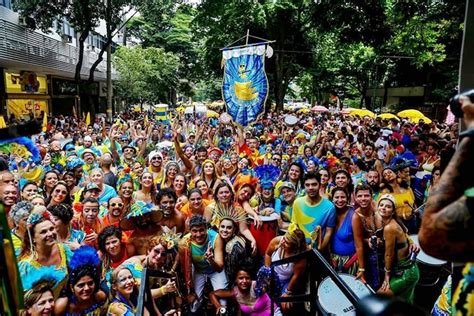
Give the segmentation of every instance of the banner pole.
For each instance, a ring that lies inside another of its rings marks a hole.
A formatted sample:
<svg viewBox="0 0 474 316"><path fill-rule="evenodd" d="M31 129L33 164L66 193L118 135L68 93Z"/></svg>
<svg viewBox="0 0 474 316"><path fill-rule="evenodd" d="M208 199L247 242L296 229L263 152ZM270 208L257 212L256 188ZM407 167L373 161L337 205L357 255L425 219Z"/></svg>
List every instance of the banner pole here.
<svg viewBox="0 0 474 316"><path fill-rule="evenodd" d="M245 46L249 45L248 44L249 38L249 29L247 29L246 39Z"/></svg>

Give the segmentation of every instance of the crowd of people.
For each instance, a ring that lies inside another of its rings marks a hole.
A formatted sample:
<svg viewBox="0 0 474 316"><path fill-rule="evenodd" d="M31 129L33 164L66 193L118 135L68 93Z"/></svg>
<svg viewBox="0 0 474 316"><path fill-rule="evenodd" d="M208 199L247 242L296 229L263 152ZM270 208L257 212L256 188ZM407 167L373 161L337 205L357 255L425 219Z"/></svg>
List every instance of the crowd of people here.
<svg viewBox="0 0 474 316"><path fill-rule="evenodd" d="M289 125L283 114L268 113L250 127L240 127L227 120L175 113L169 122L156 121L152 114L129 111L116 116L111 123L99 118L88 124L81 118L60 116L50 117L46 132L31 137L42 160L34 164L28 151L3 150L0 159L0 197L8 218L24 293L24 315L135 315L143 268L161 271L163 276L150 280L153 312L162 315L186 315L212 309L223 315L271 315L289 315L305 311L305 304L277 302L276 298L306 293L309 272L304 258L269 269L273 262L317 248L336 271L352 275L378 292L414 303L416 286L421 274L414 258L420 250L410 236L418 234L426 200L439 185L440 174L454 152L458 134L457 123L450 125L435 121L429 123L320 113L297 114L297 123Z"/></svg>

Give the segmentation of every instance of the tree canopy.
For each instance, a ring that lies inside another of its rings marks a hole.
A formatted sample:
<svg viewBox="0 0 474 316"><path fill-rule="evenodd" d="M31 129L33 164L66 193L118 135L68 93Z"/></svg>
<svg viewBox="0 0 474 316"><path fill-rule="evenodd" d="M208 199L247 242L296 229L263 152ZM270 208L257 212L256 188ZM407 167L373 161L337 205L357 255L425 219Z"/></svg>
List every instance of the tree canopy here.
<svg viewBox="0 0 474 316"><path fill-rule="evenodd" d="M285 97L291 92L289 87L297 84L299 93L296 97L323 102L332 94L354 105L373 107L374 99L367 96L368 89L402 86L425 86L430 91L428 96L432 102L444 102L457 84L457 78L465 4L463 0L406 0L402 1L390 0L261 0L253 1L231 0L203 0L199 2L164 0L108 0L113 11L106 11L100 0L86 0L53 2L42 0L31 1L19 0L15 4L24 14L35 18L39 27L46 31L58 16L67 18L82 36L95 27L100 19L110 20L110 30L116 29L122 20L118 16L121 8L131 5L140 13L127 23L127 36L136 38L142 49L131 49L130 54L139 56L152 48L159 48L161 58L173 60L174 76L166 88L172 100L175 93L200 99L221 97L220 84L223 73L221 66L222 57L220 50L246 34L248 29L252 36L248 43L260 42L260 38L272 40L273 57L266 60L266 69L270 85L270 97L267 105L275 102L278 110L282 110ZM129 60L133 69L137 62L125 58L125 49L117 53L117 60ZM120 89L136 87L124 85L125 79L119 79ZM146 99L157 100L162 96L147 96ZM127 67L121 63L120 74ZM153 62L150 58L138 62ZM132 92L123 96L136 95ZM146 95L140 92L137 97Z"/></svg>
<svg viewBox="0 0 474 316"><path fill-rule="evenodd" d="M179 67L179 58L173 54L165 51L163 49L154 47L144 48L137 46L132 48L121 47L115 52L113 62L119 74L119 78L116 82L117 93L122 99L132 103L158 103L168 101L170 90L178 84L177 71Z"/></svg>

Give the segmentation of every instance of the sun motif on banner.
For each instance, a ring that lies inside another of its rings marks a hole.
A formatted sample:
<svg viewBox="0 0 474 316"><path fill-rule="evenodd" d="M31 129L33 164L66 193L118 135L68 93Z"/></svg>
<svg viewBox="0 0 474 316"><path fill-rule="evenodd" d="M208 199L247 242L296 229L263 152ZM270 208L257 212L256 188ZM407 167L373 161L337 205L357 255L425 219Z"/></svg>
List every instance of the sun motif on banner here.
<svg viewBox="0 0 474 316"><path fill-rule="evenodd" d="M263 112L265 103L268 95L268 82L265 70L265 55L271 56L271 48L264 44L240 48L223 50L224 68L224 75L222 91L224 100L227 107L227 111L231 116L234 122L243 126L247 126L257 119Z"/></svg>

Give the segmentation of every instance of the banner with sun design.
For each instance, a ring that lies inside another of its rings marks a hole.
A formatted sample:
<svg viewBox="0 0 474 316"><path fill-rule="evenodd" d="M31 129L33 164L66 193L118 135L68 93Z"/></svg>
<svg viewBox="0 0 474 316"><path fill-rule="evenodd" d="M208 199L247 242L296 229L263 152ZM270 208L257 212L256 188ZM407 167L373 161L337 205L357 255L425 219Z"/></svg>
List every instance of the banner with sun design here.
<svg viewBox="0 0 474 316"><path fill-rule="evenodd" d="M265 56L271 57L273 51L271 47L264 44L242 47L240 48L231 48L223 50L224 76L222 90L224 100L227 107L227 111L231 116L234 122L242 126L246 126L257 120L258 116L262 114L264 110L264 106L268 95L268 82L265 70Z"/></svg>

